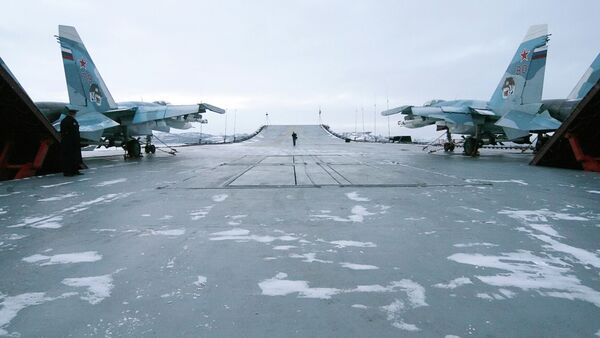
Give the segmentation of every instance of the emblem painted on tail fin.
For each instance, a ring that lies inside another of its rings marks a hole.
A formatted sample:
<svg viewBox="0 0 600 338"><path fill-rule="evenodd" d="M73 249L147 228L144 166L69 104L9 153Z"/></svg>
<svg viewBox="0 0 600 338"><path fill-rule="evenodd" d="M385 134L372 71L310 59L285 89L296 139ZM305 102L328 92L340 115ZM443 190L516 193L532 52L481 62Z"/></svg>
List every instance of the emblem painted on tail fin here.
<svg viewBox="0 0 600 338"><path fill-rule="evenodd" d="M502 97L505 99L514 94L515 82L513 78L511 77L507 77L502 88Z"/></svg>

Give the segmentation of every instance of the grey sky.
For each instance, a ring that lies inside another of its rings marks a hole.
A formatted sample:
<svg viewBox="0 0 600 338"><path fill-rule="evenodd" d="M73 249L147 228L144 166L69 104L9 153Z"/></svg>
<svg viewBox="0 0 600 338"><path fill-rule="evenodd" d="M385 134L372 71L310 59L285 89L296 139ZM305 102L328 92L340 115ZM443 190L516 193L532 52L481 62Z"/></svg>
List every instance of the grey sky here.
<svg viewBox="0 0 600 338"><path fill-rule="evenodd" d="M0 55L35 101L68 100L59 48L54 38L59 24L74 25L79 32L116 101L137 100L163 100L183 104L203 101L229 109L228 132L233 128L233 110L237 109L237 131L252 131L264 122L265 112L269 112L271 124L312 124L317 122L319 105L322 109L324 121L337 130L354 130L355 118L362 131L361 106L364 110L366 130L373 130L375 103L377 107L377 132L387 135L387 118L379 116L388 98L390 107L406 104L421 104L428 99L489 99L529 25L547 23L552 34L549 46L544 98L565 98L600 50L596 17L600 10L599 1L242 1L97 1L47 0L11 2L2 4L3 18L0 22ZM224 132L225 117L209 114L208 132ZM408 134L396 125L397 117L391 117L392 134ZM430 128L419 133L432 133Z"/></svg>

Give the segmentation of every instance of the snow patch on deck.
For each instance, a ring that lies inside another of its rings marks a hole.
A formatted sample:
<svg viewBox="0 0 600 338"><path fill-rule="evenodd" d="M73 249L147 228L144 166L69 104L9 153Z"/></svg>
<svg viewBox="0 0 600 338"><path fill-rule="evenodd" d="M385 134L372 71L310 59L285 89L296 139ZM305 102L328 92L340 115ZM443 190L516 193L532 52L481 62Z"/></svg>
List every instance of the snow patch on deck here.
<svg viewBox="0 0 600 338"><path fill-rule="evenodd" d="M354 192L346 193L347 198L348 198L351 200L359 202L367 202L371 200L365 197L360 197L357 191Z"/></svg>
<svg viewBox="0 0 600 338"><path fill-rule="evenodd" d="M362 223L367 216L375 215L375 213L370 212L364 207L360 205L355 205L351 210L351 214L346 217L339 216L327 214L314 214L310 216L318 219L327 219L332 220L338 222L349 222ZM384 209L381 213L385 213Z"/></svg>
<svg viewBox="0 0 600 338"><path fill-rule="evenodd" d="M262 291L262 295L273 296L283 296L291 294L298 293L300 298L308 298L329 299L333 296L343 291L336 288L310 288L308 281L292 280L285 280L289 276L284 273L279 273L273 278L264 280L258 284Z"/></svg>
<svg viewBox="0 0 600 338"><path fill-rule="evenodd" d="M70 182L66 182L50 185L41 185L41 187L46 189L47 188L51 188L65 185L73 183L73 181L68 181Z"/></svg>
<svg viewBox="0 0 600 338"><path fill-rule="evenodd" d="M57 229L62 227L61 221L63 220L63 214L70 213L78 213L87 209L91 206L98 204L107 204L123 198L126 198L133 193L119 193L117 194L110 194L104 195L92 200L79 203L73 206L54 213L49 215L38 217L26 217L18 224L9 226L9 228L29 226L28 227L39 229Z"/></svg>
<svg viewBox="0 0 600 338"><path fill-rule="evenodd" d="M584 217L578 216L574 216L570 214L551 211L547 209L533 210L516 210L513 209L509 210L502 210L497 213L503 214L514 219L524 222L548 222L548 219L558 220L579 221L588 221L589 219Z"/></svg>
<svg viewBox="0 0 600 338"><path fill-rule="evenodd" d="M375 270L380 269L376 266L372 265L354 264L356 263L341 262L340 265L345 268L353 270Z"/></svg>
<svg viewBox="0 0 600 338"><path fill-rule="evenodd" d="M57 229L62 227L61 221L63 220L63 216L49 215L48 216L34 217L27 217L22 220L19 224L8 226L9 228L20 227L25 227L25 226L38 229Z"/></svg>
<svg viewBox="0 0 600 338"><path fill-rule="evenodd" d="M82 287L87 288L87 292L83 294L80 298L95 306L106 298L110 297L113 286L113 278L111 274L106 275L76 278L67 278L63 279L62 284L73 287Z"/></svg>
<svg viewBox="0 0 600 338"><path fill-rule="evenodd" d="M29 263L36 263L40 262L45 261L45 262L38 265L43 266L59 264L69 264L78 263L93 262L98 261L102 259L102 255L95 251L89 251L85 252L79 252L75 253L61 254L50 256L43 255L39 254L35 254L24 258L22 260Z"/></svg>
<svg viewBox="0 0 600 338"><path fill-rule="evenodd" d="M119 178L119 179L104 181L93 186L98 187L102 187L110 185L112 185L125 182L127 181L127 178Z"/></svg>
<svg viewBox="0 0 600 338"><path fill-rule="evenodd" d="M371 242L363 242L348 240L337 240L339 241L334 241L329 243L334 244L337 248L354 247L359 247L363 248L372 247L376 247L377 245Z"/></svg>
<svg viewBox="0 0 600 338"><path fill-rule="evenodd" d="M170 229L166 230L150 230L149 234L151 235L160 236L180 236L185 234L185 229Z"/></svg>
<svg viewBox="0 0 600 338"><path fill-rule="evenodd" d="M225 201L228 197L228 195L226 194L220 194L212 196L212 200L215 202L221 202Z"/></svg>
<svg viewBox="0 0 600 338"><path fill-rule="evenodd" d="M329 264L333 263L333 261L317 259L316 257L316 253L308 253L304 254L290 254L289 257L292 258L302 259L302 262L311 263L315 262Z"/></svg>
<svg viewBox="0 0 600 338"><path fill-rule="evenodd" d="M47 297L44 292L36 292L32 293L25 293L14 296L6 296L0 292L0 300L2 300L0 311L0 335L4 336L10 334L6 330L7 327L13 319L17 316L18 312L28 307L42 304L51 301L76 295L76 293L65 293L57 297ZM10 336L20 336L19 334L13 332Z"/></svg>
<svg viewBox="0 0 600 338"><path fill-rule="evenodd" d="M28 235L14 234L3 234L5 235L0 235L0 240L8 240L13 241L22 239L28 237Z"/></svg>
<svg viewBox="0 0 600 338"><path fill-rule="evenodd" d="M492 243L484 242L477 242L473 243L461 243L455 244L452 246L460 248L473 247L479 246L488 247L497 247L498 245Z"/></svg>
<svg viewBox="0 0 600 338"><path fill-rule="evenodd" d="M282 236L260 235L256 235L250 234L250 231L245 229L236 228L231 230L213 233L209 235L212 236L209 240L213 241L232 240L240 242L244 242L253 241L261 243L270 243L276 241L297 241L298 238L287 234Z"/></svg>
<svg viewBox="0 0 600 338"><path fill-rule="evenodd" d="M295 248L297 248L297 246L289 245L282 245L280 246L274 246L273 249L274 250L286 251Z"/></svg>
<svg viewBox="0 0 600 338"><path fill-rule="evenodd" d="M387 314L387 320L392 322L392 326L399 329L409 331L421 331L416 325L412 324L405 323L400 316L406 309L404 304L400 299L396 299L390 304L385 306L381 306L380 309Z"/></svg>
<svg viewBox="0 0 600 338"><path fill-rule="evenodd" d="M457 253L448 257L449 260L478 267L491 268L505 271L504 273L493 275L478 275L474 277L487 284L503 288L510 287L517 288L525 291L534 290L542 295L573 300L577 299L588 302L600 307L600 292L581 284L580 280L575 276L569 264L558 258L550 256L545 257L537 256L530 252L522 250L517 252L505 253L497 256L491 255Z"/></svg>
<svg viewBox="0 0 600 338"><path fill-rule="evenodd" d="M198 220L206 217L210 211L214 206L215 205L209 205L211 206L204 207L198 210L195 210L191 212L190 213L191 220Z"/></svg>
<svg viewBox="0 0 600 338"><path fill-rule="evenodd" d="M469 278L465 277L460 277L450 281L446 284L442 283L439 283L432 286L438 288L450 289L454 289L461 286L469 284L473 284L471 280Z"/></svg>
<svg viewBox="0 0 600 338"><path fill-rule="evenodd" d="M528 185L529 184L522 180L517 180L513 179L509 180L498 180L478 179L466 179L465 181L468 183L477 183L481 182L494 183L512 183L524 186Z"/></svg>
<svg viewBox="0 0 600 338"><path fill-rule="evenodd" d="M591 265L596 268L600 268L600 257L592 252L579 248L568 245L557 241L548 236L544 235L531 235L534 237L546 243L545 248L564 253L568 254L575 258L580 264L587 265Z"/></svg>
<svg viewBox="0 0 600 338"><path fill-rule="evenodd" d="M67 194L59 195L47 198L39 199L36 201L40 202L59 201L68 198L79 196L77 193L72 192Z"/></svg>
<svg viewBox="0 0 600 338"><path fill-rule="evenodd" d="M115 194L109 194L103 195L95 199L87 201L82 202L74 206L67 208L63 209L60 213L65 213L69 212L78 213L85 210L94 205L101 204L108 204L113 202L127 197L133 193L117 193Z"/></svg>
<svg viewBox="0 0 600 338"><path fill-rule="evenodd" d="M196 285L200 289L205 287L207 283L207 277L200 275L198 277L197 275L197 280L192 284Z"/></svg>

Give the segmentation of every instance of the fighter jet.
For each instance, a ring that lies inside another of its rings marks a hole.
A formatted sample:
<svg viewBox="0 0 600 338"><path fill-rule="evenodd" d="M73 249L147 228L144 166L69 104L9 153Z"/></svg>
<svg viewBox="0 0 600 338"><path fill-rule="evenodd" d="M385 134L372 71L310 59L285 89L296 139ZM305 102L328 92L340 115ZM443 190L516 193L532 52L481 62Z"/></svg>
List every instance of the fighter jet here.
<svg viewBox="0 0 600 338"><path fill-rule="evenodd" d="M403 124L411 129L436 124L439 130L447 130L448 141L444 145L445 151L453 151L455 146L451 135L453 133L469 135L464 141L464 154L472 156L477 155L480 147L484 144L495 144L497 140L509 140L519 143L529 142L530 132L540 133L555 130L560 126L560 121L553 117L541 101L549 36L547 32L547 24L531 26L517 50L491 98L490 101L470 100L456 100L452 101L434 100L426 103L422 106L403 106L384 111L380 114L385 116L401 113L405 115Z"/></svg>
<svg viewBox="0 0 600 338"><path fill-rule="evenodd" d="M190 122L206 123L202 116L207 110L224 115L225 110L206 103L202 103L191 105L172 105L163 101L151 102L115 102L85 46L82 40L74 27L60 25L58 40L61 48L61 52L65 73L69 98L69 104L57 102L37 102L37 106L53 124L56 129L60 129L60 122L64 116L65 109L71 109L79 111L76 118L80 125L81 138L84 143L108 146L120 146L124 148L128 157L141 157L141 146L138 137L145 137L145 153L155 153L156 147L151 143L153 130L168 132L170 128L185 129L191 127Z"/></svg>

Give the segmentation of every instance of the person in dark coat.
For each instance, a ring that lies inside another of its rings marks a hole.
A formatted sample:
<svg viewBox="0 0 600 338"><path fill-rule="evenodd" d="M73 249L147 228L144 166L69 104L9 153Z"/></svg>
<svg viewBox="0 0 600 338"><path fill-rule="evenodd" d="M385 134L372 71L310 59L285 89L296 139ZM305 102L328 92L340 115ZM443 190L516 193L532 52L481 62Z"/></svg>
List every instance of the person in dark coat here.
<svg viewBox="0 0 600 338"><path fill-rule="evenodd" d="M297 138L298 138L296 133L295 132L294 130L292 134L293 145L294 147L296 146L296 142Z"/></svg>
<svg viewBox="0 0 600 338"><path fill-rule="evenodd" d="M77 111L75 110L68 109L66 117L62 120L60 125L61 139L61 155L63 172L65 176L83 175L83 173L79 172L80 165L83 163L82 158L80 144L80 138L79 125L75 117Z"/></svg>

